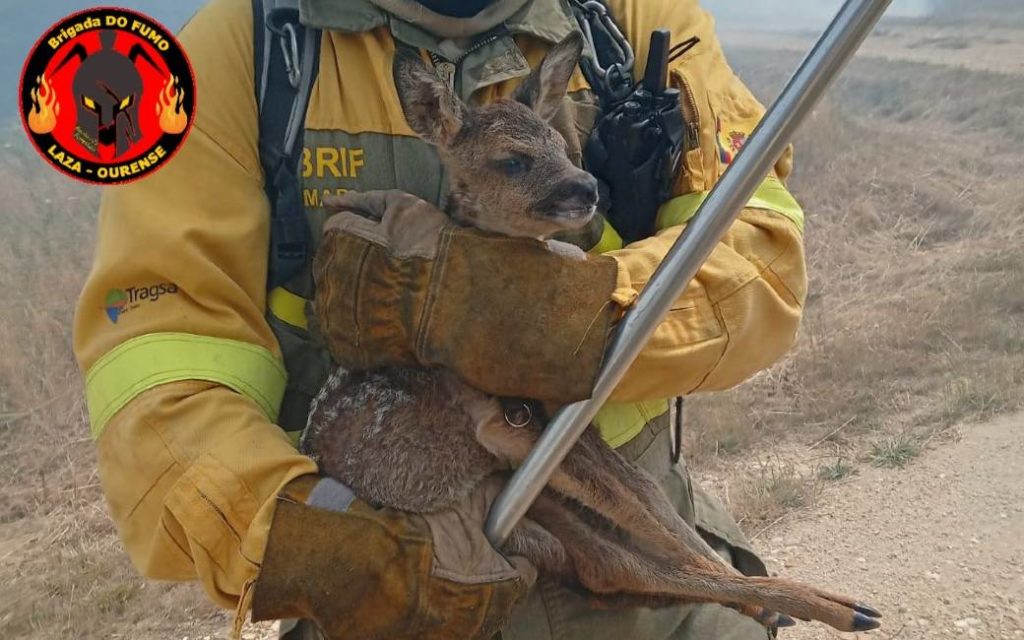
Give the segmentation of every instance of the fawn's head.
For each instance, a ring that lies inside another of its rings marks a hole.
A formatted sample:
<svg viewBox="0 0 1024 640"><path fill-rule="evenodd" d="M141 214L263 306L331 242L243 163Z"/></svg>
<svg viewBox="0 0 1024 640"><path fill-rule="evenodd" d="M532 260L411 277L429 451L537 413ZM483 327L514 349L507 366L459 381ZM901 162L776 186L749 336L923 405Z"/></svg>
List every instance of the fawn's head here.
<svg viewBox="0 0 1024 640"><path fill-rule="evenodd" d="M581 227L591 219L598 199L597 180L570 162L564 140L548 123L559 110L582 49L582 38L574 33L552 48L538 67L521 83L511 99L503 99L487 106L469 107L414 53L403 49L397 53L394 67L395 83L408 124L422 139L436 146L451 179L452 215L461 223L504 235L542 238L562 230Z"/></svg>

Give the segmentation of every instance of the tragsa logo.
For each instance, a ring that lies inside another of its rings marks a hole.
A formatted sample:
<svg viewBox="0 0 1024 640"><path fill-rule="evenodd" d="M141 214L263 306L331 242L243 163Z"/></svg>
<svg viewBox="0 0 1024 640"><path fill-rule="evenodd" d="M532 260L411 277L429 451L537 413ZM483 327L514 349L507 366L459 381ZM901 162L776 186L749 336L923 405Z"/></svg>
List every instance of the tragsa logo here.
<svg viewBox="0 0 1024 640"><path fill-rule="evenodd" d="M124 290L115 288L110 290L107 294L105 301L105 307L107 315L111 322L116 324L119 317L123 312L127 305L127 296Z"/></svg>
<svg viewBox="0 0 1024 640"><path fill-rule="evenodd" d="M170 282L140 287L129 287L125 289L115 288L109 290L104 301L106 314L111 323L116 324L122 315L140 307L143 302L156 303L162 296L177 294L179 289L176 284Z"/></svg>

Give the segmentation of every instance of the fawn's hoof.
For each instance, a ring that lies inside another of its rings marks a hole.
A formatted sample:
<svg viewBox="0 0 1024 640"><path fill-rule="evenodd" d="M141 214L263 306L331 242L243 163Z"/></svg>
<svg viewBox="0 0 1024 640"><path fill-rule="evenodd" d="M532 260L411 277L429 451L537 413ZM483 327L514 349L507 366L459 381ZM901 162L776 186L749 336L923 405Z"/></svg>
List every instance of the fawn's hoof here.
<svg viewBox="0 0 1024 640"><path fill-rule="evenodd" d="M855 612L853 620L853 631L866 631L875 629L879 627L881 623L877 618L869 616L859 612Z"/></svg>
<svg viewBox="0 0 1024 640"><path fill-rule="evenodd" d="M796 625L796 621L791 617L787 615L783 614L779 614L775 623L776 628L782 628L791 627Z"/></svg>
<svg viewBox="0 0 1024 640"><path fill-rule="evenodd" d="M882 617L882 613L878 610L871 606L863 603L858 602L853 606L854 610L865 615L869 617L876 618Z"/></svg>

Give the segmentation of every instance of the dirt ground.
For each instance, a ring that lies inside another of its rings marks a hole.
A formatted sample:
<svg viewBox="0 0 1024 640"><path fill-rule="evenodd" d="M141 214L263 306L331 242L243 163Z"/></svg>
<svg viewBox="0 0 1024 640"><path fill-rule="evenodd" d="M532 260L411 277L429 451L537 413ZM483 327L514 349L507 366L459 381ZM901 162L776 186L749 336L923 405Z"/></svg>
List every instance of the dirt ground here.
<svg viewBox="0 0 1024 640"><path fill-rule="evenodd" d="M803 624L780 635L783 640L822 640L840 638L918 639L971 638L1006 640L1024 637L1024 486L1020 469L1024 454L1024 414L962 428L954 441L931 450L903 470L869 468L821 495L814 510L787 522L757 544L764 549L772 571L861 597L884 612L883 627L873 633L843 634L818 624Z"/></svg>

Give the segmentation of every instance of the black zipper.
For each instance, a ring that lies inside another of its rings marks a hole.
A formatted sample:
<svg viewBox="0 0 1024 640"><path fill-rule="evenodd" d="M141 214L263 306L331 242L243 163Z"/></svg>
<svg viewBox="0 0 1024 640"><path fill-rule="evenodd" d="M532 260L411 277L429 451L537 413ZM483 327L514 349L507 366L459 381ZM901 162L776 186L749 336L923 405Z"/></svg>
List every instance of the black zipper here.
<svg viewBox="0 0 1024 640"><path fill-rule="evenodd" d="M494 42L507 32L502 28L483 38L472 45L454 60L450 60L439 54L428 50L428 54L436 69L440 64L449 64L453 66L451 77L447 79L450 87L455 92L455 80L459 66L468 56L487 45Z"/></svg>
<svg viewBox="0 0 1024 640"><path fill-rule="evenodd" d="M683 109L690 137L690 144L686 146L691 149L699 145L699 124L700 118L695 97L689 83L681 72L676 71L684 90L685 103Z"/></svg>

